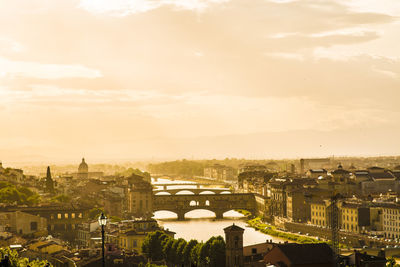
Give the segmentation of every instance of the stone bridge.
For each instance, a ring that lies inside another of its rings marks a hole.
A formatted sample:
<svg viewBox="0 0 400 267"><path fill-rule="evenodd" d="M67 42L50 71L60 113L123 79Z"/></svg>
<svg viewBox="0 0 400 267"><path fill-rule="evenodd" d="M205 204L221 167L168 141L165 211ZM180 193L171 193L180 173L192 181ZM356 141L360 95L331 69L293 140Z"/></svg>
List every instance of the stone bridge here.
<svg viewBox="0 0 400 267"><path fill-rule="evenodd" d="M177 214L179 220L184 220L186 213L193 210L202 209L211 211L215 213L217 219L223 218L223 213L231 210L240 209L246 210L255 213L256 211L256 204L254 195L250 193L246 193L244 194L209 194L187 195L154 195L153 208L153 212L164 210L173 212Z"/></svg>
<svg viewBox="0 0 400 267"><path fill-rule="evenodd" d="M153 183L152 185L154 186L161 187L165 190L168 189L169 186L196 186L196 188L206 187L213 186L223 186L226 184L216 183L203 183L185 182L177 182L175 183Z"/></svg>
<svg viewBox="0 0 400 267"><path fill-rule="evenodd" d="M153 194L165 193L169 193L171 195L175 195L180 192L185 191L191 192L196 195L207 192L211 192L215 194L227 193L231 193L231 189L225 188L180 188L178 189L163 189L153 190Z"/></svg>

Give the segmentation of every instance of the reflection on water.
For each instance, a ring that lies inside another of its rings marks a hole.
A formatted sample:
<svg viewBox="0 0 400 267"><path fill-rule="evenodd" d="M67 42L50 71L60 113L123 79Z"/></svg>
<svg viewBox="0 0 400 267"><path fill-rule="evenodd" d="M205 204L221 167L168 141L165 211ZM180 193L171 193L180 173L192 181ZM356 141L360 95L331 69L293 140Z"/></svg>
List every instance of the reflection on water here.
<svg viewBox="0 0 400 267"><path fill-rule="evenodd" d="M247 227L242 214L232 210L224 213L224 219L216 220L213 212L205 210L194 210L185 214L185 221L177 221L177 216L175 213L167 211L156 211L154 217L159 223L159 224L176 233L175 238L183 238L187 240L194 239L201 241L206 241L211 237L220 235L225 237L223 229L233 224L237 225L245 229L244 234L244 245L250 245L264 242L267 240L271 239L275 242L284 242L284 240L279 238L268 236L250 227ZM196 187L192 185L186 185L182 186L170 186L169 188L183 189L194 188ZM165 179L158 179L157 183L152 182L156 185L158 183L170 183L183 182L181 181L172 181Z"/></svg>
<svg viewBox="0 0 400 267"><path fill-rule="evenodd" d="M237 225L245 229L244 234L244 245L250 245L264 242L268 239L271 239L275 242L284 242L284 240L261 233L250 227L246 227L246 223L243 219L243 215L234 211L229 211L224 214L224 219L220 220L213 219L215 216L213 212L205 210L195 210L187 213L185 216L185 221L177 221L177 217L174 213L166 211L161 211L155 212L155 217L159 223L159 224L176 233L175 238L183 238L187 240L194 239L201 241L207 241L212 236L216 236L220 235L225 237L223 229L233 224Z"/></svg>

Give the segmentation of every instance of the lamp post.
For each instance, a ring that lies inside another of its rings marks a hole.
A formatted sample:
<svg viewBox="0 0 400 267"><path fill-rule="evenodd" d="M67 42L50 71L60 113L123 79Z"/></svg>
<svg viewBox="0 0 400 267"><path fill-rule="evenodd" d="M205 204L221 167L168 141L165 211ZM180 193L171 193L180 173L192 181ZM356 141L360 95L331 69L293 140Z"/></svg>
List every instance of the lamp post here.
<svg viewBox="0 0 400 267"><path fill-rule="evenodd" d="M104 236L104 232L105 234L104 228L107 222L107 218L105 216L103 212L102 212L98 219L99 225L101 225L102 241L102 266L105 267L105 251Z"/></svg>

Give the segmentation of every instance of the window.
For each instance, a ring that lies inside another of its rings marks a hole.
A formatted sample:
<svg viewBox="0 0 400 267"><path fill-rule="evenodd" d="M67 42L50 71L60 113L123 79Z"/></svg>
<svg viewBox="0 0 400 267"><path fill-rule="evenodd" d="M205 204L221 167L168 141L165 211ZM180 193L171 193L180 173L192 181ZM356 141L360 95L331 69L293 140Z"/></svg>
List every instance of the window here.
<svg viewBox="0 0 400 267"><path fill-rule="evenodd" d="M257 254L257 248L252 248L252 254Z"/></svg>
<svg viewBox="0 0 400 267"><path fill-rule="evenodd" d="M71 218L74 219L75 217L75 213L71 213Z"/></svg>
<svg viewBox="0 0 400 267"><path fill-rule="evenodd" d="M70 214L66 213L64 214L64 218L68 219L69 215Z"/></svg>
<svg viewBox="0 0 400 267"><path fill-rule="evenodd" d="M238 248L239 238L238 236L235 236L234 240L235 244L235 248Z"/></svg>
<svg viewBox="0 0 400 267"><path fill-rule="evenodd" d="M62 218L62 214L60 213L58 213L57 216L58 219L61 219Z"/></svg>
<svg viewBox="0 0 400 267"><path fill-rule="evenodd" d="M31 221L30 226L31 231L37 231L38 227L37 222L32 222Z"/></svg>

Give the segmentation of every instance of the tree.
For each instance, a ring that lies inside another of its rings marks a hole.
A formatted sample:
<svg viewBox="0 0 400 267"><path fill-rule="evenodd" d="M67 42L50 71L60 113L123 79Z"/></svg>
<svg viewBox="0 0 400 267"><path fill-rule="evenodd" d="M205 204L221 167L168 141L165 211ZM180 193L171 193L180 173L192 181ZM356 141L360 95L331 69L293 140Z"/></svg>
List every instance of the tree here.
<svg viewBox="0 0 400 267"><path fill-rule="evenodd" d="M33 192L28 188L21 186L16 186L10 183L6 182L0 182L0 202L3 203L7 203L11 204L13 203L30 205L37 204L40 200L40 196L37 194Z"/></svg>
<svg viewBox="0 0 400 267"><path fill-rule="evenodd" d="M186 244L183 250L182 256L184 264L184 266L190 266L192 261L191 260L191 252L194 247L198 244L198 241L193 239L186 243Z"/></svg>
<svg viewBox="0 0 400 267"><path fill-rule="evenodd" d="M200 260L199 262L200 255L200 251L201 251L204 244L202 243L197 243L192 249L190 253L190 255L191 263L195 265L196 266L200 266Z"/></svg>
<svg viewBox="0 0 400 267"><path fill-rule="evenodd" d="M172 262L172 255L171 253L172 245L174 241L171 237L170 239L166 239L164 243L163 244L163 249L164 259L168 262Z"/></svg>
<svg viewBox="0 0 400 267"><path fill-rule="evenodd" d="M90 210L88 215L90 219L97 219L104 210L100 208L94 207L96 208L93 208Z"/></svg>
<svg viewBox="0 0 400 267"><path fill-rule="evenodd" d="M175 256L175 260L174 262L175 264L180 266L183 262L183 251L187 243L185 239L179 238L177 243Z"/></svg>
<svg viewBox="0 0 400 267"><path fill-rule="evenodd" d="M15 267L26 266L29 264L30 267L43 267L47 265L48 263L47 261L43 261L37 260L31 261L30 262L28 258L23 258L19 257L18 252L9 248L0 248L0 260L4 260L5 262L5 257L7 254L9 266L11 267ZM52 266L53 265L49 265L47 266Z"/></svg>
<svg viewBox="0 0 400 267"><path fill-rule="evenodd" d="M171 238L163 232L161 231L156 231L148 234L144 240L142 244L142 250L146 257L147 257L154 261L158 261L163 259L164 258L162 246L162 242L167 238Z"/></svg>
<svg viewBox="0 0 400 267"><path fill-rule="evenodd" d="M393 258L395 257L391 257L387 259L387 261L386 266L389 267L399 267L400 265L398 264L396 264L396 260Z"/></svg>
<svg viewBox="0 0 400 267"><path fill-rule="evenodd" d="M224 239L220 236L218 236L211 242L209 250L210 263L209 267L225 267L226 261L226 245Z"/></svg>

